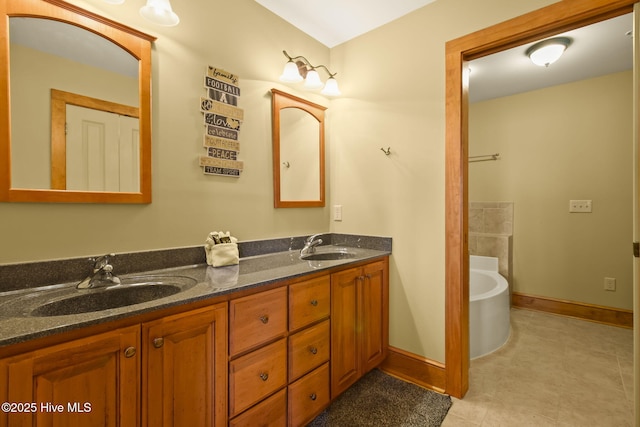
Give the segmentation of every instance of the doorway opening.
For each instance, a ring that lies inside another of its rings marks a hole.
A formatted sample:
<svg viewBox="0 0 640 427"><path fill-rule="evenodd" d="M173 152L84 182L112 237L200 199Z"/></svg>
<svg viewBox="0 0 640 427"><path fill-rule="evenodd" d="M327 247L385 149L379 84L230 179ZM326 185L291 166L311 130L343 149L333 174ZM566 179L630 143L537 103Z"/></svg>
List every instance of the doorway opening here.
<svg viewBox="0 0 640 427"><path fill-rule="evenodd" d="M636 0L624 0L618 1L596 0L589 2L577 0L566 0L446 43L446 135L445 158L445 226L446 237L445 250L445 343L446 393L461 399L469 388L469 301L468 198L468 75L466 62L520 45L631 12Z"/></svg>

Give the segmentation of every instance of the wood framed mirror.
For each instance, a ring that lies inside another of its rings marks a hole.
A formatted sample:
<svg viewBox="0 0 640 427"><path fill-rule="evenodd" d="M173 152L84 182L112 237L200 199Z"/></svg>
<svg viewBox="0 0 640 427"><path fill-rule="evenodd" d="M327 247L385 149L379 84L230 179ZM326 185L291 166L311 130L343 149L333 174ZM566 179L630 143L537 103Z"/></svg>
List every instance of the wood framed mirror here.
<svg viewBox="0 0 640 427"><path fill-rule="evenodd" d="M129 203L151 203L151 44L156 38L60 0L3 0L0 4L0 13L3 17L0 23L0 179L0 202Z"/></svg>
<svg viewBox="0 0 640 427"><path fill-rule="evenodd" d="M272 132L273 154L274 196L274 206L278 208L325 207L325 186L324 119L326 107L311 102L272 88Z"/></svg>

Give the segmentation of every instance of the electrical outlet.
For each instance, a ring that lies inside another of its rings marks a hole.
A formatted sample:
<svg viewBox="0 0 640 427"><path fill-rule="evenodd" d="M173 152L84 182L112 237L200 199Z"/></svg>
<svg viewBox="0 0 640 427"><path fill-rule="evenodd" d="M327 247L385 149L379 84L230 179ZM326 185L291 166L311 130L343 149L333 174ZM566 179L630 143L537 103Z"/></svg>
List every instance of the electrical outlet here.
<svg viewBox="0 0 640 427"><path fill-rule="evenodd" d="M604 290L611 291L615 291L616 289L616 280L615 278L611 278L605 277L604 280Z"/></svg>
<svg viewBox="0 0 640 427"><path fill-rule="evenodd" d="M569 212L574 213L592 213L592 200L570 200Z"/></svg>
<svg viewBox="0 0 640 427"><path fill-rule="evenodd" d="M336 221L342 221L342 205L334 205L333 208L333 220Z"/></svg>

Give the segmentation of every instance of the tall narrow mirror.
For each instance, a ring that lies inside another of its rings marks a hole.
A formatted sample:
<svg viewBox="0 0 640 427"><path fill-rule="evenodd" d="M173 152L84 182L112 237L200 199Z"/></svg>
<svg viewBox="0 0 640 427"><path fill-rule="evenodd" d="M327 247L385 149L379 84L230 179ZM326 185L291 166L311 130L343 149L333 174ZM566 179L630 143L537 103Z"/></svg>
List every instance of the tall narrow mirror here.
<svg viewBox="0 0 640 427"><path fill-rule="evenodd" d="M291 207L325 207L324 142L324 112L327 108L272 88L273 156L274 186L274 206L278 208Z"/></svg>
<svg viewBox="0 0 640 427"><path fill-rule="evenodd" d="M0 122L2 126L0 148L0 201L111 203L150 203L151 197L150 56L152 37L59 0L5 0L0 7L5 18L0 25L0 38L4 37L10 43L0 47L0 71L6 78L6 84L0 88Z"/></svg>

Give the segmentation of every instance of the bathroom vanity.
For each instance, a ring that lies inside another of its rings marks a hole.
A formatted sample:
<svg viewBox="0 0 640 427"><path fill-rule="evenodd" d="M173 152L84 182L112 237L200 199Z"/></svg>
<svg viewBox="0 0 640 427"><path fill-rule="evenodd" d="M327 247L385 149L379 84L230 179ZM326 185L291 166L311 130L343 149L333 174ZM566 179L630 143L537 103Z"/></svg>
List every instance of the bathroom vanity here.
<svg viewBox="0 0 640 427"><path fill-rule="evenodd" d="M193 277L198 284L183 292L149 302L95 312L53 316L3 316L2 308L19 298L26 298L18 290L0 297L0 400L11 403L0 415L0 425L46 425L53 420L68 425L160 426L205 425L223 426L280 425L298 426L307 424L361 376L385 360L388 344L388 269L391 250L390 239L386 248L347 247L353 257L334 260L307 261L298 259L299 249L241 258L240 265L213 269L202 263L160 271L165 276ZM334 251L334 246L320 246L318 252Z"/></svg>

